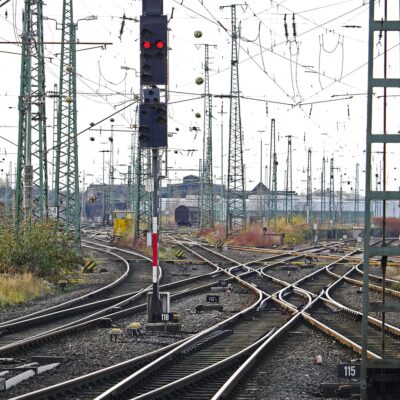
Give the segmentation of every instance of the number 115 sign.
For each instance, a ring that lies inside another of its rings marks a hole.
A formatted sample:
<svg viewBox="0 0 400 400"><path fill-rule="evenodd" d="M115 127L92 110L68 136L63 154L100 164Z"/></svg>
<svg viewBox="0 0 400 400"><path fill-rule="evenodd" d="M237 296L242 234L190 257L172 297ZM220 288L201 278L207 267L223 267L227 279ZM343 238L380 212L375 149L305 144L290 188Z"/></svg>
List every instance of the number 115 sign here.
<svg viewBox="0 0 400 400"><path fill-rule="evenodd" d="M341 364L339 365L338 366L338 377L345 378L356 379L360 377L361 370L361 366L358 364Z"/></svg>

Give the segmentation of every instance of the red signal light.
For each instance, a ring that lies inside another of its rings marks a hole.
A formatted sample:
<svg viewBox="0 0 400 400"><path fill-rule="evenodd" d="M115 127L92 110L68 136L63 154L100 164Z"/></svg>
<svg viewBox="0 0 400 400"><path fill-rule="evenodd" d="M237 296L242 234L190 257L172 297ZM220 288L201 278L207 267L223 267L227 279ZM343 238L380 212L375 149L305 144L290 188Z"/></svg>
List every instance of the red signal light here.
<svg viewBox="0 0 400 400"><path fill-rule="evenodd" d="M163 49L165 45L164 42L159 40L159 41L156 42L156 47L159 49Z"/></svg>
<svg viewBox="0 0 400 400"><path fill-rule="evenodd" d="M151 47L151 43L148 41L144 41L143 44L143 48L146 49L150 49Z"/></svg>

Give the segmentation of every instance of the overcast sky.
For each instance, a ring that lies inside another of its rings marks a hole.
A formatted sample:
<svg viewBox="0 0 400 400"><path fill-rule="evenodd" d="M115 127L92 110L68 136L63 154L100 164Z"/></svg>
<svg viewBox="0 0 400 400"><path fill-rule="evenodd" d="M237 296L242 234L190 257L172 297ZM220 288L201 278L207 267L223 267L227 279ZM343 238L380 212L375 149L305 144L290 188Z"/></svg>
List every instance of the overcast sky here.
<svg viewBox="0 0 400 400"><path fill-rule="evenodd" d="M367 76L368 2L361 0L279 0L247 0L247 5L236 9L241 28L240 55L240 88L243 98L241 103L247 190L253 188L260 179L260 140L264 140L262 170L269 164L269 140L271 117L276 120L279 169L278 174L278 188L283 189L288 134L293 136L293 189L304 193L306 185L307 148L313 151L313 186L319 189L322 157L335 157L336 188L341 174L346 182L345 191L354 186L355 164L360 163L363 171L365 162L366 100ZM231 27L230 8L219 9L221 5L230 5L227 1L205 0L165 0L164 11L169 17L169 62L170 82L169 131L175 133L169 140L168 166L171 170L168 177L173 181L196 171L202 156L203 118L196 118L196 113L203 115L203 86L195 84L196 77L203 76L204 42L217 46L210 48L211 63L210 88L214 95L228 95L230 89ZM121 15L137 19L141 13L141 1L109 0L79 0L74 3L75 21L93 14L99 18L93 21L80 21L77 36L81 42L113 42L105 49L78 51L78 131L84 130L90 123L102 120L127 104L139 90L139 81L133 69L139 70L139 23L127 20L120 40ZM17 133L20 56L5 52L20 53L18 45L0 44L0 87L0 136L16 143ZM107 120L98 126L102 131L85 132L79 136L80 170L87 173L86 183L101 182L103 169L100 150L108 149L111 122ZM214 182L220 183L221 170L220 150L221 123L224 136L224 175L226 175L229 113L229 100L216 97L213 101ZM21 31L21 12L24 4L23 0L13 0L0 10L0 41L16 41ZM126 173L129 160L130 132L115 132L116 170ZM59 74L59 45L48 44L45 53L53 60L47 63L46 90L52 90ZM135 105L115 116L114 130L129 130L135 119ZM3 178L10 161L16 162L16 148L0 137ZM45 16L61 21L62 0L45 4ZM45 22L45 41L60 41L60 33L51 19ZM391 43L394 59L388 63L391 71L399 69L399 39L397 34ZM395 152L388 176L397 190L397 171L394 166L399 155ZM47 113L49 143L52 143L52 101L48 100ZM395 133L400 129L398 120L393 119L391 128ZM203 31L200 39L193 37L196 30ZM286 13L288 40L285 36L284 19ZM399 8L389 10L397 19ZM375 48L378 56L382 51L378 42ZM222 100L225 114L220 115ZM292 25L294 13L296 37ZM359 186L364 187L364 173ZM120 66L127 66L133 70L123 70ZM79 50L92 46L79 45Z"/></svg>

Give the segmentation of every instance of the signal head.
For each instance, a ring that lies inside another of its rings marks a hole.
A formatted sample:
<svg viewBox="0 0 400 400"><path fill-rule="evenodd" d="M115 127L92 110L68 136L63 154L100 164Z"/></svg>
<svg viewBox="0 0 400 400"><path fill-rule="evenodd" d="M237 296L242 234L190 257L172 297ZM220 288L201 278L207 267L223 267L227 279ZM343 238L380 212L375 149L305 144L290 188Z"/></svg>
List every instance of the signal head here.
<svg viewBox="0 0 400 400"><path fill-rule="evenodd" d="M157 41L156 42L156 47L159 49L163 49L165 47L165 43L163 41L159 40Z"/></svg>

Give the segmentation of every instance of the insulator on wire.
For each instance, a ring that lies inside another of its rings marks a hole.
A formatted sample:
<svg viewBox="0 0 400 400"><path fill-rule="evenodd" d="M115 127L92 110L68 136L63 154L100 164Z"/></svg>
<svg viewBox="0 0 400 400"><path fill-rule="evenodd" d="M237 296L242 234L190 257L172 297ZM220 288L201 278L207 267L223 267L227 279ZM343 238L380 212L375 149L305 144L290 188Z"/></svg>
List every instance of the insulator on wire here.
<svg viewBox="0 0 400 400"><path fill-rule="evenodd" d="M347 114L349 120L350 118L350 109L348 104L347 106Z"/></svg>
<svg viewBox="0 0 400 400"><path fill-rule="evenodd" d="M312 104L310 107L309 113L309 117L311 117L312 113Z"/></svg>
<svg viewBox="0 0 400 400"><path fill-rule="evenodd" d="M285 13L284 18L284 24L285 34L286 40L288 43L289 39L288 30L286 19L286 17L287 15Z"/></svg>
<svg viewBox="0 0 400 400"><path fill-rule="evenodd" d="M295 15L293 12L292 20L293 36L296 41L297 34L296 29Z"/></svg>
<svg viewBox="0 0 400 400"><path fill-rule="evenodd" d="M268 111L269 113L268 106L268 102L266 102L266 115L268 118Z"/></svg>
<svg viewBox="0 0 400 400"><path fill-rule="evenodd" d="M121 41L122 37L124 30L125 23L126 17L125 13L124 12L122 19L119 35L119 38Z"/></svg>

